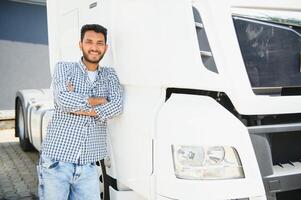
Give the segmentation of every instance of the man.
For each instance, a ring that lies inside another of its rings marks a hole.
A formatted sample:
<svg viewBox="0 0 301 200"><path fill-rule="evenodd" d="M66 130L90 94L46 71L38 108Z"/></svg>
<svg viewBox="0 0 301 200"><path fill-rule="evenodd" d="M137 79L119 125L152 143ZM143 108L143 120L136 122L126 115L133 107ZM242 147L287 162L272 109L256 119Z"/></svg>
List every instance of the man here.
<svg viewBox="0 0 301 200"><path fill-rule="evenodd" d="M95 163L107 156L106 141L107 136L106 129L106 125L107 119L112 118L118 115L122 112L122 89L120 85L115 71L111 68L100 66L99 63L108 48L107 43L107 31L104 27L94 24L83 25L81 32L81 40L79 43L83 56L79 62L59 62L56 66L53 78L54 101L55 109L52 119L48 126L46 138L43 142L40 163L38 167L39 179L39 193L40 199L51 200L73 199L84 200L93 200L100 199L99 181Z"/></svg>

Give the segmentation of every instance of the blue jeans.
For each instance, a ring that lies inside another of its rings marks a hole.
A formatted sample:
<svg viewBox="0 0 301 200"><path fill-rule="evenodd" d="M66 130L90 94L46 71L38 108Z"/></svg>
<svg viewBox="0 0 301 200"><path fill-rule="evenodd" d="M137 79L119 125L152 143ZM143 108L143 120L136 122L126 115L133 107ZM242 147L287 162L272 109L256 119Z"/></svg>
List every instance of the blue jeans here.
<svg viewBox="0 0 301 200"><path fill-rule="evenodd" d="M91 164L81 165L56 161L47 157L42 154L40 158L40 164L37 166L39 179L39 194L40 200L100 200L100 191L99 180L97 171L97 167L95 164Z"/></svg>

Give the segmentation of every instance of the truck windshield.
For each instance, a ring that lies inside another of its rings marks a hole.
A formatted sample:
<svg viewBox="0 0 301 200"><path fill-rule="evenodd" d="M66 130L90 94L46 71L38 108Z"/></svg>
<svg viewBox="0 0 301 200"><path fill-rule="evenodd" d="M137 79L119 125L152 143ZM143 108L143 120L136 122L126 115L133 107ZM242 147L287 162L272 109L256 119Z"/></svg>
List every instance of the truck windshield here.
<svg viewBox="0 0 301 200"><path fill-rule="evenodd" d="M301 26L297 23L283 23L288 22L280 19L260 19L238 16L233 16L235 28L246 70L248 74L251 85L255 93L261 89L259 88L279 88L283 89L284 88L301 87L301 67L300 63L301 51Z"/></svg>

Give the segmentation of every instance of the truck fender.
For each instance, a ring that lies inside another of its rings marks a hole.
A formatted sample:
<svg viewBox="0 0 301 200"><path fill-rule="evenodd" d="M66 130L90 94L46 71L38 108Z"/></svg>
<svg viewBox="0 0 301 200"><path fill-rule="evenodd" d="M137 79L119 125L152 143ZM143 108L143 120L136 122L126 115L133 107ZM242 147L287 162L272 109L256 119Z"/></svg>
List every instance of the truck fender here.
<svg viewBox="0 0 301 200"><path fill-rule="evenodd" d="M25 132L27 137L31 138L30 135L31 134L29 128L30 123L29 122L29 114L30 106L37 103L38 102L43 100L44 99L49 99L51 96L51 90L49 89L38 89L40 90L34 89L30 89L26 90L20 90L16 92L15 101L15 115L17 118L17 101L20 101L24 107L23 113L24 111L25 128ZM15 133L15 137L18 137L17 132ZM15 124L15 128L16 126L18 124Z"/></svg>
<svg viewBox="0 0 301 200"><path fill-rule="evenodd" d="M247 128L244 124L240 122L237 118L214 99L208 96L180 94L172 94L171 96L162 107L157 118L157 125L155 141L155 161L154 169L157 179L157 189L159 194L177 199L187 199L187 189L185 194L184 190L173 190L170 188L187 188L187 181L183 181L176 178L174 171L172 152L172 145L207 146L227 146L234 147L239 154L245 175L243 182L241 191L242 195L248 195L253 196L265 194L264 188L261 177L255 154ZM189 187L194 184L195 188L191 192L192 198L202 194L203 199L211 199L212 195L228 195L232 194L228 187L227 192L222 184L218 183L213 187L197 187L198 184L206 184L206 181L198 182L193 181ZM234 187L232 193L237 195L238 190ZM219 194L214 193L215 190L220 190ZM214 199L220 198L217 196Z"/></svg>

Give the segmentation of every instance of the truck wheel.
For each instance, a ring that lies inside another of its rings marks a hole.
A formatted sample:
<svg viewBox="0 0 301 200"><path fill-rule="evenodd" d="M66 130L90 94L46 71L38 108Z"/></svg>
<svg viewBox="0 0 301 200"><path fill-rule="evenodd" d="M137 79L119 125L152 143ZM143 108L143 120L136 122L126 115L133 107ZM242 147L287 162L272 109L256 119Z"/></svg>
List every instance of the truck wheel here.
<svg viewBox="0 0 301 200"><path fill-rule="evenodd" d="M19 138L20 145L23 151L28 151L33 150L33 147L30 142L28 136L28 132L26 124L25 115L25 108L20 98L18 98L16 99L15 120L15 133Z"/></svg>

